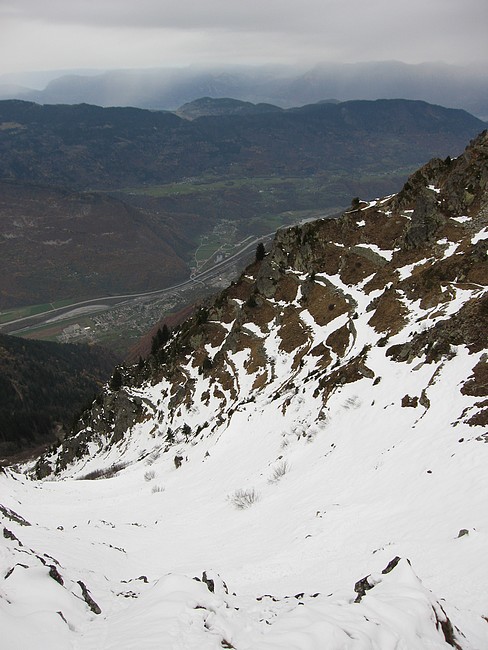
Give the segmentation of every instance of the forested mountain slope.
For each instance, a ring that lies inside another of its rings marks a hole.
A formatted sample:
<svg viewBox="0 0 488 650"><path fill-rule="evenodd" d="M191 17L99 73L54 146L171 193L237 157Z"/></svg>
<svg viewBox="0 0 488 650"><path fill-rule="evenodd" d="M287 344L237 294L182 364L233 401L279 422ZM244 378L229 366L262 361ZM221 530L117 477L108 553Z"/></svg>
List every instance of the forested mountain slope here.
<svg viewBox="0 0 488 650"><path fill-rule="evenodd" d="M95 346L60 344L42 341L32 341L0 334L0 457L30 450L37 445L53 444L72 427L75 420L110 376L117 358L114 354Z"/></svg>

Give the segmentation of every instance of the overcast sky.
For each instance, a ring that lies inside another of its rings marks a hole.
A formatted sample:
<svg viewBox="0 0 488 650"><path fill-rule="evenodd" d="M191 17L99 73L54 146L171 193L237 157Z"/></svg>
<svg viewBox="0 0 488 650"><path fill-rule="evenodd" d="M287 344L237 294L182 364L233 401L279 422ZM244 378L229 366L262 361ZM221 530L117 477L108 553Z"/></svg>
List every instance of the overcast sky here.
<svg viewBox="0 0 488 650"><path fill-rule="evenodd" d="M155 0L0 0L0 74L20 71L83 68L128 68L233 63L312 63L321 61L348 62L383 60L398 60L410 63L441 61L452 63L488 62L488 0Z"/></svg>

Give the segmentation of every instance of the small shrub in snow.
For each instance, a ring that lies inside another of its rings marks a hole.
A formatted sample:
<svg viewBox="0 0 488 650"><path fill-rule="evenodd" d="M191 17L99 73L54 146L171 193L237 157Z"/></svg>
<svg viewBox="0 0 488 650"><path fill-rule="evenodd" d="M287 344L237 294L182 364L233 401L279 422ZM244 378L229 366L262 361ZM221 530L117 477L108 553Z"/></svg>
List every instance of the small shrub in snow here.
<svg viewBox="0 0 488 650"><path fill-rule="evenodd" d="M309 442L313 442L318 433L318 428L314 427L309 428L306 435L306 441Z"/></svg>
<svg viewBox="0 0 488 650"><path fill-rule="evenodd" d="M86 474L77 480L96 480L105 478L109 478L113 476L120 471L126 467L126 463L115 463L107 468L95 470Z"/></svg>
<svg viewBox="0 0 488 650"><path fill-rule="evenodd" d="M272 475L270 479L269 478L269 483L276 483L289 471L290 467L287 461L283 460L277 463L273 469Z"/></svg>
<svg viewBox="0 0 488 650"><path fill-rule="evenodd" d="M361 403L358 396L354 395L346 399L346 400L343 405L344 410L356 409L360 407Z"/></svg>
<svg viewBox="0 0 488 650"><path fill-rule="evenodd" d="M154 495L154 493L159 493L164 491L164 487L163 487L159 485L153 485L151 491Z"/></svg>
<svg viewBox="0 0 488 650"><path fill-rule="evenodd" d="M144 475L144 479L148 482L154 479L155 475L155 471L153 470L148 470L150 471L146 471Z"/></svg>
<svg viewBox="0 0 488 650"><path fill-rule="evenodd" d="M248 508L252 505L259 500L259 493L253 488L249 489L237 489L234 493L230 498L231 503L238 509L244 509Z"/></svg>
<svg viewBox="0 0 488 650"><path fill-rule="evenodd" d="M186 423L185 423L182 428L181 431L184 437L186 442L188 442L192 432L191 427Z"/></svg>
<svg viewBox="0 0 488 650"><path fill-rule="evenodd" d="M145 464L149 466L153 464L159 457L160 453L160 449L156 449L146 458L145 463Z"/></svg>

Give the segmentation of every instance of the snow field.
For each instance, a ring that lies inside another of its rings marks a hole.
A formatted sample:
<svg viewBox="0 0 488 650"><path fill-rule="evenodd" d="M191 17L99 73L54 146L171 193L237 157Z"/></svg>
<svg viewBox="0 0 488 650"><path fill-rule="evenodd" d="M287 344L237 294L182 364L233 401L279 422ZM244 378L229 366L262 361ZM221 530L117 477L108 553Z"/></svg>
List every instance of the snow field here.
<svg viewBox="0 0 488 650"><path fill-rule="evenodd" d="M393 579L386 607L377 586L354 606L353 584L362 576L381 571L395 555L408 558L428 589L445 599L449 616L475 640L462 647L483 648L483 594L488 572L483 560L487 542L488 518L483 497L487 489L486 446L474 440L469 426L450 426L471 398L459 394L459 377L468 376L477 359L461 347L454 358L441 366L398 364L385 357L383 348L372 348L366 363L382 381L375 385L369 378L342 386L331 395L324 420L315 421L320 398L312 398L313 390L300 390L283 415L282 399L270 399L272 387L250 404L243 403L210 437L180 446L187 460L176 470L171 454L162 452L150 465L165 492L153 494L143 476L149 466L140 458L154 443L150 422L137 426L125 447L124 459L131 464L113 478L96 481L69 480L34 484L20 477L1 476L3 504L25 517L33 526L22 527L6 522L26 547L49 554L60 562L60 574L70 576L74 594L77 580L84 580L103 615L85 614L86 606L47 576L45 566L25 571L18 566L6 582L1 617L16 649L31 638L58 639L62 648L158 647L154 639L170 648L217 648L226 634L236 648L318 648L319 639L327 638L330 648L365 648L374 641L379 648L395 647L400 629L408 648L445 647L441 637L431 635L431 612L415 589L413 596ZM217 607L215 638L194 617L189 579L206 571L218 572L236 594L240 608L229 623ZM278 605L269 605L273 623L264 626L253 618L256 597L269 592L279 599L301 592L323 596L285 613ZM239 489L255 489L260 498L246 510L236 510L231 497ZM404 394L417 395L425 387L432 407L397 408ZM27 615L30 622L20 645L15 645L16 618ZM160 591L167 575L182 583L175 592ZM418 602L413 628L402 602ZM288 469L276 482L271 482L274 467L285 460ZM4 574L18 555L2 554ZM340 594L342 605L321 600L329 593ZM244 356L232 356L242 378ZM22 603L24 593L30 593L30 615ZM136 597L116 596L128 588L127 579ZM70 632L60 615L51 612L61 611L75 631ZM469 535L457 538L461 528L469 529ZM382 621L381 628L371 623L375 616ZM107 454L103 461L110 464L116 458ZM134 579L146 575L149 584ZM87 467L76 468L81 476Z"/></svg>

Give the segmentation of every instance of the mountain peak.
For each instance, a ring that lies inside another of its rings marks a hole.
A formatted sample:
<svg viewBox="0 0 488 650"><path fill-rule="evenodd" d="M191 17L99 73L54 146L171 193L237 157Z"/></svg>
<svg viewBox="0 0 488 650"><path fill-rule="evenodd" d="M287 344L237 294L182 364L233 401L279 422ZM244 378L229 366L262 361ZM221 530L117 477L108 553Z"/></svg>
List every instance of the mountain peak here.
<svg viewBox="0 0 488 650"><path fill-rule="evenodd" d="M281 112L283 109L268 103L260 103L256 104L246 101L230 98L219 98L204 97L185 103L174 112L181 117L192 120L204 116L241 115L276 112Z"/></svg>

